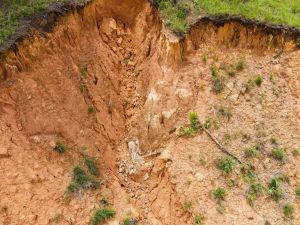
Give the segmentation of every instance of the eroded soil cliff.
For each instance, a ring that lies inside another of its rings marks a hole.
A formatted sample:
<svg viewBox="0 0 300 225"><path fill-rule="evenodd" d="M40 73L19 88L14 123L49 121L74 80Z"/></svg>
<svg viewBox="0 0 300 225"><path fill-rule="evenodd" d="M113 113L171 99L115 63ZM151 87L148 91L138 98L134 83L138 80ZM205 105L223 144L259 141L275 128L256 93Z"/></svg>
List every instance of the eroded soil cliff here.
<svg viewBox="0 0 300 225"><path fill-rule="evenodd" d="M105 224L117 224L127 217L134 217L137 224L195 224L195 216L204 216L203 224L264 224L267 219L272 224L299 224L299 201L295 191L300 182L298 172L299 156L293 153L299 144L299 47L296 34L248 24L240 26L239 22L213 21L199 18L186 37L178 38L165 28L155 7L146 1L97 0L84 4L70 7L65 15L52 14L43 23L42 32L32 29L30 35L20 39L0 58L0 179L0 205L4 207L0 214L0 224L89 224L94 211L101 206L100 199L105 198L118 213ZM244 172L242 165L237 164L231 173L226 174L217 166L219 158L228 156L204 131L197 132L195 136L183 137L178 126L190 126L188 112L197 112L201 123L210 122L209 130L219 142L244 162L251 174ZM84 160L87 156L95 159L100 169L100 188L70 195L65 192L72 179L72 171L75 165L85 166ZM282 195L277 203L265 190L255 197L253 206L249 205L249 193L252 183L261 183L266 190L273 177L281 178ZM217 95L213 90L212 67L222 80L223 90ZM222 201L223 209L218 211L218 202L213 193L220 186L227 191ZM284 216L283 206L288 203L294 206L293 219ZM271 152L275 149L284 149L284 162L273 158ZM58 140L67 145L67 152L60 154L54 150ZM251 159L245 155L244 150L251 147L257 150L258 156ZM244 61L243 68L229 75L241 59ZM254 81L259 76L263 78L262 84L256 85Z"/></svg>

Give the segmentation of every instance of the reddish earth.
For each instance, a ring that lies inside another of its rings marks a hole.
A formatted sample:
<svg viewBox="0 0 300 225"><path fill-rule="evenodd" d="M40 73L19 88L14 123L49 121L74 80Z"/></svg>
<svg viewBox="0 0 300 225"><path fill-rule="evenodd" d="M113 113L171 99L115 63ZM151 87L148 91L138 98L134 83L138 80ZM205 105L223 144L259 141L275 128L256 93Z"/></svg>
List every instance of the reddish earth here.
<svg viewBox="0 0 300 225"><path fill-rule="evenodd" d="M296 36L288 36L282 53L279 57L273 58L282 48L285 35L284 31L250 25L242 25L232 38L239 22L215 22L200 18L186 37L179 38L170 33L161 20L156 8L146 1L95 0L84 5L70 7L70 12L63 16L52 15L44 24L42 33L32 29L30 37L24 37L16 42L14 47L1 55L0 64L0 197L0 224L55 224L54 217L60 215L57 224L89 224L94 211L102 205L98 202L103 197L114 204L110 206L117 211L116 216L102 224L117 224L127 217L134 217L137 224L194 224L196 215L205 216L204 224L264 224L267 219L272 224L300 224L299 200L294 191L299 185L299 156L293 154L293 150L299 146L300 95L299 90L299 47ZM209 130L228 149L248 164L252 163L257 180L266 188L272 177L287 174L291 183L281 182L283 194L278 204L266 193L257 197L252 208L247 201L249 183L241 171L241 165L236 166L232 174L226 175L216 165L217 158L227 156L203 130L191 138L180 137L179 125L189 126L188 112L198 112L200 122L205 122L209 116L213 125ZM84 146L84 153L94 158L100 169L100 188L71 196L70 202L64 203L64 195L72 177L72 170L75 165L84 166L82 151ZM282 164L271 157L270 153L274 147L269 140L273 135L278 139L277 147L285 149L286 163ZM212 91L211 67L225 77L222 93L217 94ZM245 158L244 149L255 145L259 142L264 142L264 149L256 159ZM212 193L218 186L227 189L223 204L225 208L222 213L217 211L218 203ZM245 67L233 77L228 76L227 70L236 65L241 57L245 57ZM294 205L295 219L284 220L283 207L287 203ZM260 86L255 85L248 93L246 88L250 77L254 81L259 74L264 80ZM58 139L68 147L66 153L60 154L53 149ZM220 112L221 107L230 108L232 115L229 119ZM189 207L182 207L188 200L194 203ZM207 55L207 62L202 61L203 55ZM87 72L84 76L79 66ZM90 106L95 109L89 114Z"/></svg>

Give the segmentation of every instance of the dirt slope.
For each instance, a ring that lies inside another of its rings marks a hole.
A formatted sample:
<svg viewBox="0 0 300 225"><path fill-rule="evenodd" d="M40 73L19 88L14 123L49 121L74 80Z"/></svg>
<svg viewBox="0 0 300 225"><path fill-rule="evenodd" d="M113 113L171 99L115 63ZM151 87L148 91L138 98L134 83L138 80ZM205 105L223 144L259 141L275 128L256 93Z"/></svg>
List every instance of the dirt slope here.
<svg viewBox="0 0 300 225"><path fill-rule="evenodd" d="M63 16L52 15L44 24L42 33L32 29L31 36L20 39L0 58L0 180L0 206L7 206L0 213L0 224L55 224L55 216L60 215L57 224L88 224L96 208L101 207L99 200L104 197L117 212L116 216L103 224L118 224L125 218L132 215L139 224L194 224L195 216L201 215L205 217L204 224L264 224L267 219L272 224L300 224L298 201L295 191L299 184L299 156L293 154L293 150L299 146L299 120L300 114L299 97L299 47L296 36L279 30L251 25L242 25L238 22L215 22L200 18L185 38L174 37L164 26L155 7L143 0L96 0L80 6L70 6L70 11ZM253 168L253 175L266 189L272 177L286 174L290 182L280 181L283 192L282 197L277 203L264 191L255 201L253 207L248 204L249 182L240 165L236 166L231 174L227 175L216 166L218 158L227 156L203 130L190 138L181 137L178 126L190 124L187 112L197 112L202 123L210 119L212 126L208 129L223 145ZM84 166L84 154L94 157L100 169L100 188L71 196L70 201L65 202L66 188L72 179L72 170L75 165ZM220 76L224 76L224 87L219 95L212 91L212 67ZM221 213L217 211L218 203L212 193L219 187L225 188L224 209ZM287 147L283 164L269 155L275 147L282 148ZM262 142L258 158L246 158L243 149L256 146ZM287 203L294 205L294 219L284 220L283 207ZM245 60L244 67L233 76L228 76L228 71L235 66L243 56ZM58 139L68 147L66 153L60 154L53 149ZM264 79L261 85L253 84L258 75ZM276 145L270 142L271 137L277 137ZM190 201L194 204L188 207L181 207ZM222 109L232 112L230 116L223 113ZM207 61L203 61L203 55L207 55ZM278 55L283 45L283 53ZM94 110L89 112L91 106Z"/></svg>

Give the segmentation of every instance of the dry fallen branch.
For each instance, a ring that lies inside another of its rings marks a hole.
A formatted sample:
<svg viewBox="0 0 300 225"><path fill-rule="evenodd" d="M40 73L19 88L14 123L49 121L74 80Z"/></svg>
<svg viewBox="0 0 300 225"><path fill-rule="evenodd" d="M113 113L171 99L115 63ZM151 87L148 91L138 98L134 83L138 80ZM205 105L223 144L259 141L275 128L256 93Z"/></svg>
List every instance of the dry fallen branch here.
<svg viewBox="0 0 300 225"><path fill-rule="evenodd" d="M218 146L222 149L229 155L235 158L242 164L248 165L245 163L236 156L229 151L222 145L221 145L217 139L212 135L210 131L203 126L204 131L215 141Z"/></svg>

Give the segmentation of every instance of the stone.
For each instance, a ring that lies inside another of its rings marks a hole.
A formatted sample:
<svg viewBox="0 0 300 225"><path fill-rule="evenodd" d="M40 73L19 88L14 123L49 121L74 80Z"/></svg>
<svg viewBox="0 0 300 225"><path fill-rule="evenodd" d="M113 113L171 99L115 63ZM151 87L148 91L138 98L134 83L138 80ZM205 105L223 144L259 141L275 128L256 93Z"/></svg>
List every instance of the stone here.
<svg viewBox="0 0 300 225"><path fill-rule="evenodd" d="M53 140L52 139L49 143L52 149L53 147L53 150L56 146L56 142Z"/></svg>
<svg viewBox="0 0 300 225"><path fill-rule="evenodd" d="M8 152L7 148L0 148L0 157L8 157Z"/></svg>
<svg viewBox="0 0 300 225"><path fill-rule="evenodd" d="M253 219L254 217L254 216L252 212L248 212L247 211L246 216L248 219Z"/></svg>

